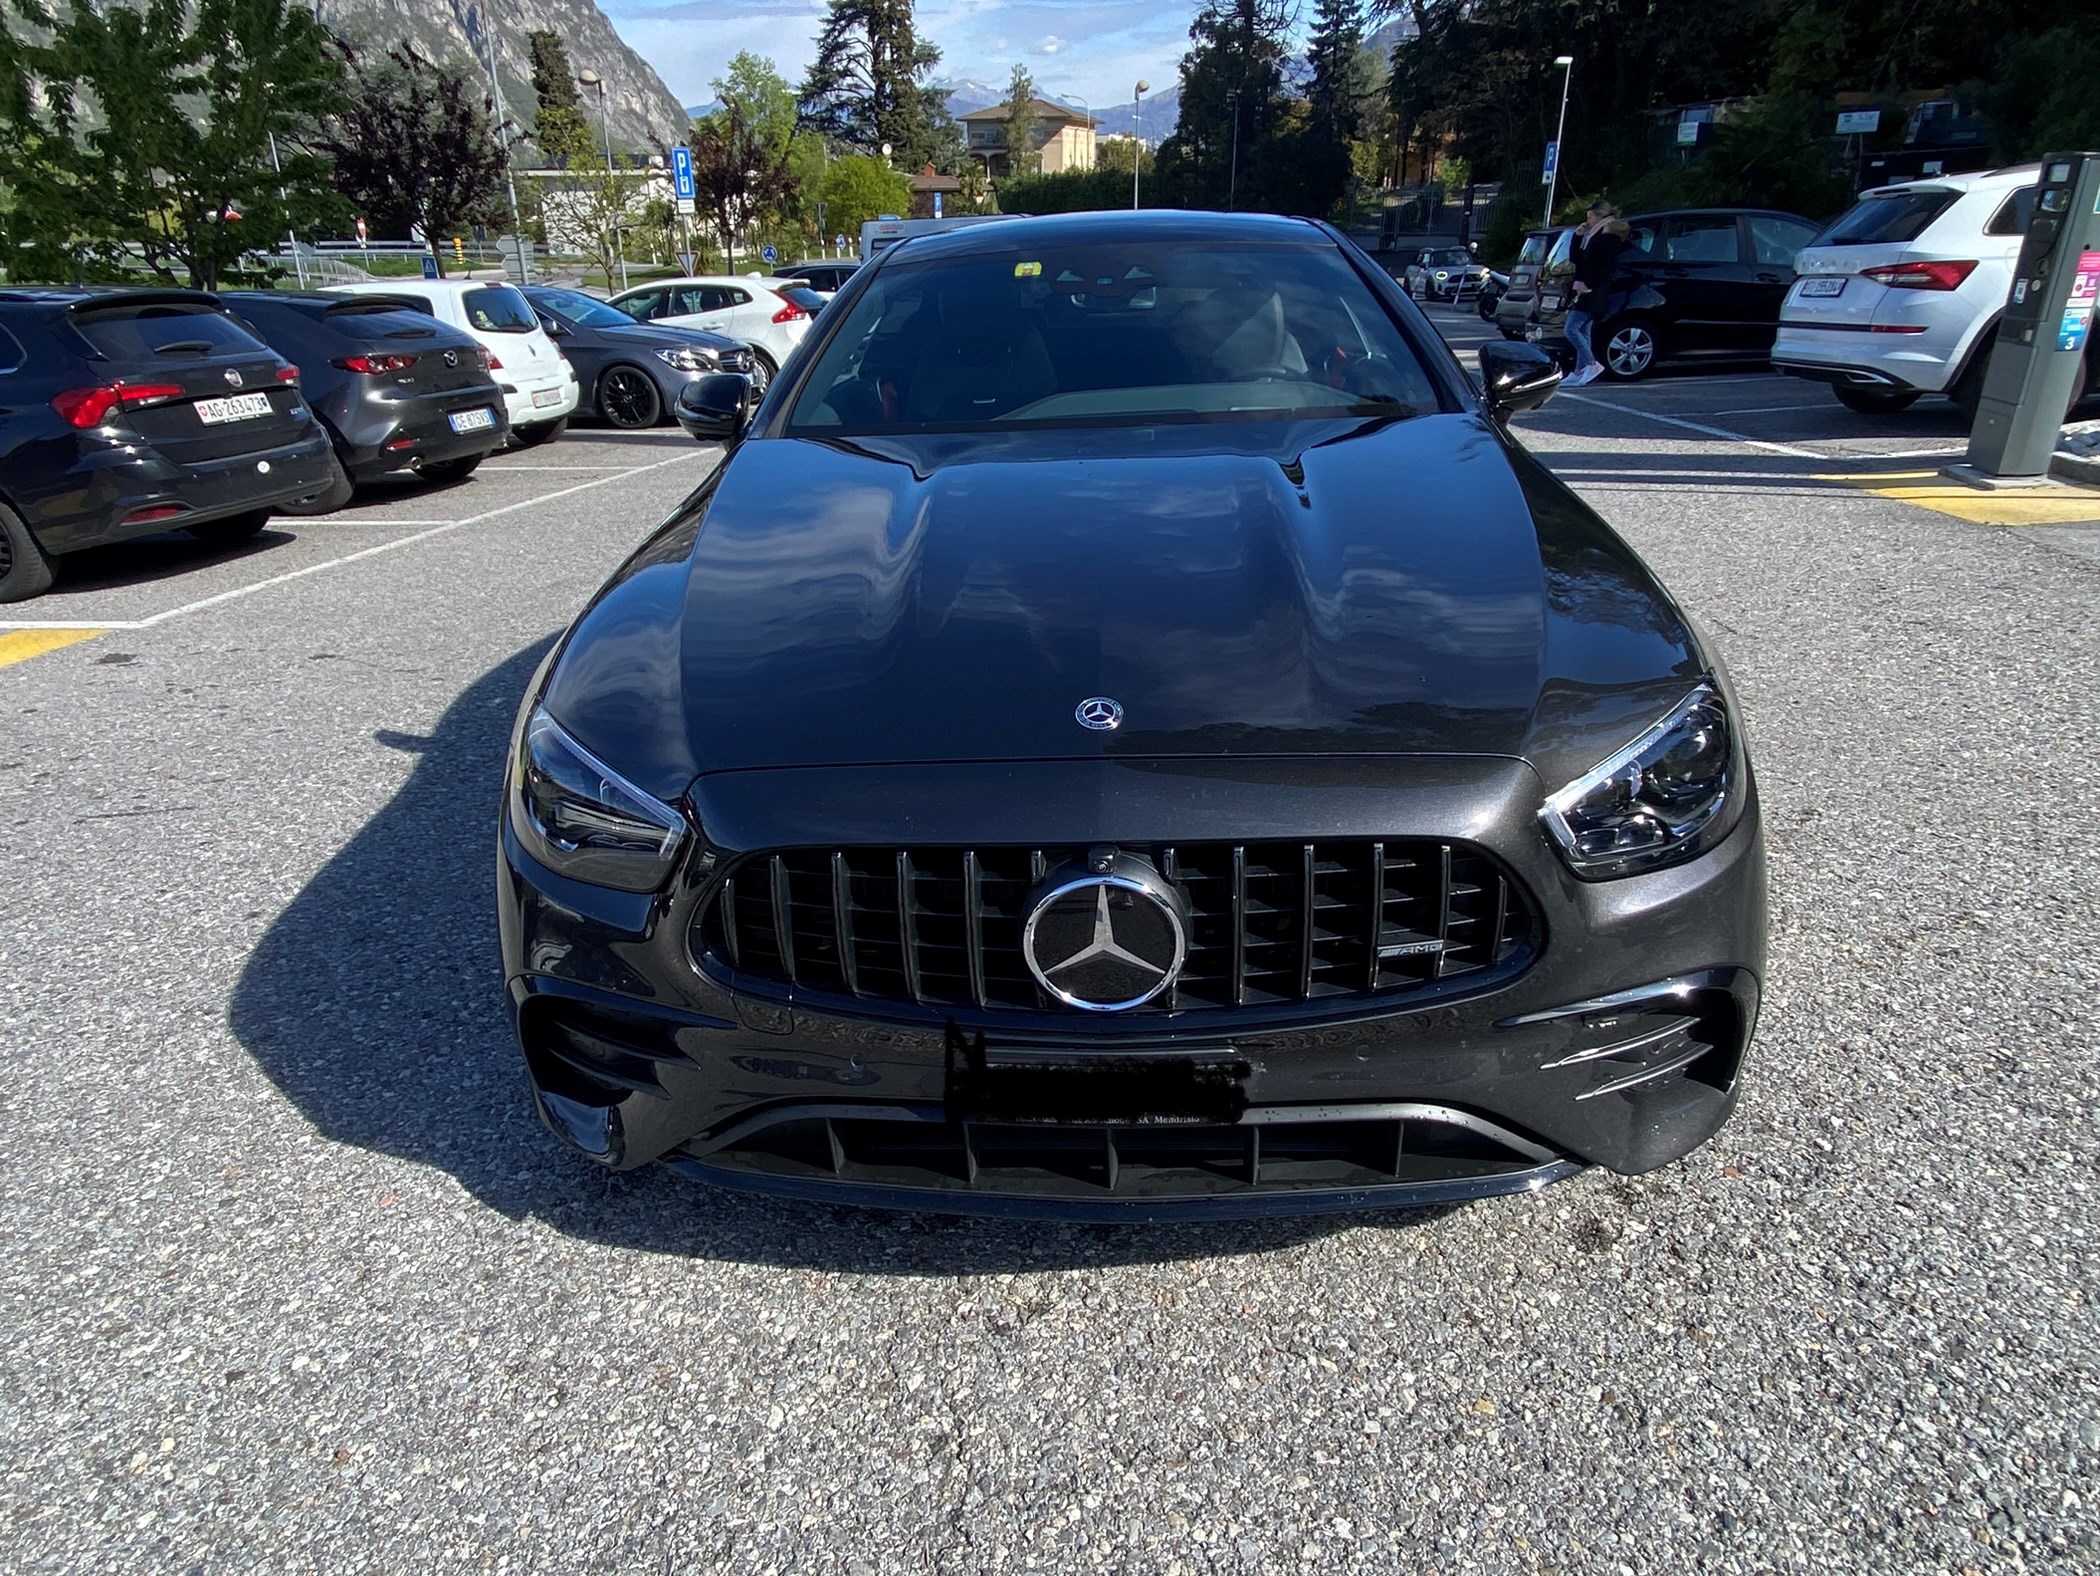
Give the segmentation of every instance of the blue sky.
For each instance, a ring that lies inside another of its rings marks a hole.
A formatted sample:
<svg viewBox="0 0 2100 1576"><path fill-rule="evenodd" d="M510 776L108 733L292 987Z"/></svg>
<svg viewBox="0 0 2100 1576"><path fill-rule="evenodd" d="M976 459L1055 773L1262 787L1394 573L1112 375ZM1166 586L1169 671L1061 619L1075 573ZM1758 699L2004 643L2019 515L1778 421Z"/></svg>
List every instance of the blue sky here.
<svg viewBox="0 0 2100 1576"><path fill-rule="evenodd" d="M919 31L943 50L940 76L1004 85L1014 62L1027 66L1042 91L1081 98L1092 108L1128 102L1140 77L1161 88L1175 79L1195 0L942 0L920 0L917 9ZM684 104L697 104L713 97L709 85L736 52L747 49L770 58L790 81L798 80L812 57L824 0L599 0L618 32L650 62Z"/></svg>

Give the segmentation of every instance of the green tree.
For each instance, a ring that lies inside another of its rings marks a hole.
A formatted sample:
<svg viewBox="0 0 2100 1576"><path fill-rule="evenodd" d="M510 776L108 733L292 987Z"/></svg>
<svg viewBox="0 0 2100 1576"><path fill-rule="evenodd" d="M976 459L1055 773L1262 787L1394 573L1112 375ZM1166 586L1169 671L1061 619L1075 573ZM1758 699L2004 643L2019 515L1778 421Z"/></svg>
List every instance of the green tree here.
<svg viewBox="0 0 2100 1576"><path fill-rule="evenodd" d="M818 35L816 56L799 91L801 123L832 141L872 154L888 143L897 162L912 169L934 157L938 122L943 116L940 93L925 81L941 59L939 49L916 34L912 0L830 0Z"/></svg>
<svg viewBox="0 0 2100 1576"><path fill-rule="evenodd" d="M426 59L407 44L393 47L374 63L359 56L351 45L340 46L360 87L326 122L317 146L335 162L335 185L379 233L402 235L419 229L443 271L443 238L478 223L499 218L507 158L492 128L493 105L485 92L459 72Z"/></svg>
<svg viewBox="0 0 2100 1576"><path fill-rule="evenodd" d="M1035 135L1037 121L1035 84L1031 75L1023 65L1016 63L1012 68L1001 134L1010 177L1026 177L1036 172L1040 164Z"/></svg>
<svg viewBox="0 0 2100 1576"><path fill-rule="evenodd" d="M1371 86L1363 57L1363 0L1319 0L1306 58L1310 74L1307 92L1309 119L1303 147L1310 164L1301 174L1308 206L1318 214L1331 210L1347 190L1352 173L1350 147L1361 127Z"/></svg>
<svg viewBox="0 0 2100 1576"><path fill-rule="evenodd" d="M908 180L879 157L849 156L832 160L824 185L828 227L849 237L849 245L857 241L860 226L885 214L903 215L909 211L911 192Z"/></svg>
<svg viewBox="0 0 2100 1576"><path fill-rule="evenodd" d="M1125 177L1131 175L1134 164L1142 175L1150 176L1155 166L1154 154L1132 137L1119 135L1102 138L1097 142L1096 168L1118 172ZM1124 183L1127 192L1127 179Z"/></svg>
<svg viewBox="0 0 2100 1576"><path fill-rule="evenodd" d="M1208 0L1190 24L1191 49L1183 56L1180 118L1175 131L1161 146L1159 160L1161 200L1199 207L1265 207L1265 147L1276 130L1293 17L1283 0Z"/></svg>
<svg viewBox="0 0 2100 1576"><path fill-rule="evenodd" d="M7 208L0 226L15 276L120 276L138 263L162 280L213 289L254 249L274 246L287 229L325 221L340 211L323 163L308 148L313 116L341 102L343 71L310 13L279 0L149 0L139 5L72 0L62 12L34 10L22 36L5 34L7 64L0 72L0 149L9 159Z"/></svg>
<svg viewBox="0 0 2100 1576"><path fill-rule="evenodd" d="M560 35L548 30L532 30L527 36L536 107L532 138L549 168L581 170L598 162L598 145L581 104L575 73Z"/></svg>
<svg viewBox="0 0 2100 1576"><path fill-rule="evenodd" d="M779 212L795 191L795 173L791 157L793 137L792 110L784 122L770 114L765 83L747 77L744 82L715 81L722 107L694 124L691 145L697 205L705 213L720 237L733 270L737 236L769 214Z"/></svg>

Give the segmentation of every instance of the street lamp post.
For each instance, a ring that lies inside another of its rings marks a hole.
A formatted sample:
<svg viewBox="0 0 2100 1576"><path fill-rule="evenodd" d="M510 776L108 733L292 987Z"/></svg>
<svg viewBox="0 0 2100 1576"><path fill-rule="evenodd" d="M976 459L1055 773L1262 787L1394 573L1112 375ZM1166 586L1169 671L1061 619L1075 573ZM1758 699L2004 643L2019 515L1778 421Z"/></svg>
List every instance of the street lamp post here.
<svg viewBox="0 0 2100 1576"><path fill-rule="evenodd" d="M487 46L488 68L496 135L503 154L513 241L517 248L520 282L529 284L531 280L516 191L514 170L508 137L508 121L498 72L494 29L485 25L484 35Z"/></svg>
<svg viewBox="0 0 2100 1576"><path fill-rule="evenodd" d="M1553 224L1554 201L1559 166L1562 161L1566 114L1572 75L1573 56L1563 55L1555 58L1553 63L1564 70L1563 92L1553 151L1552 167L1548 171L1546 205L1544 223L1548 228Z"/></svg>
<svg viewBox="0 0 2100 1576"><path fill-rule="evenodd" d="M1133 114L1133 211L1140 207L1140 172L1143 143L1141 128L1142 99L1151 86L1148 81L1140 80L1135 83L1135 102Z"/></svg>
<svg viewBox="0 0 2100 1576"><path fill-rule="evenodd" d="M1227 104L1232 116L1231 162L1228 191L1228 208L1236 211L1236 187L1237 153L1239 137L1239 112L1240 90L1232 89L1226 93Z"/></svg>
<svg viewBox="0 0 2100 1576"><path fill-rule="evenodd" d="M601 118L605 141L608 176L607 194L614 248L618 258L622 291L628 288L628 272L624 254L624 243L620 222L623 204L618 186L610 128L609 111L605 81L595 70L587 68L578 75L578 82L585 87L595 89L600 100Z"/></svg>

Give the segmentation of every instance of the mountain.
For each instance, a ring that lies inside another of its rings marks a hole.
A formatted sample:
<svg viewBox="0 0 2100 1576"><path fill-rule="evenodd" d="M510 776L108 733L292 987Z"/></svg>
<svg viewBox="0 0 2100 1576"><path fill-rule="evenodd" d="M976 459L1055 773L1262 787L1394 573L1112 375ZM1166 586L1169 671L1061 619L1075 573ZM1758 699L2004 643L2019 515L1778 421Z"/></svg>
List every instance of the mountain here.
<svg viewBox="0 0 2100 1576"><path fill-rule="evenodd" d="M681 105L651 67L622 41L592 0L315 0L317 16L332 30L368 48L381 49L406 41L424 55L468 72L472 81L485 83L491 32L503 104L514 127L529 132L535 109L526 34L543 28L561 36L576 71L595 70L606 82L606 110L616 150L649 153L657 142L667 144L684 139L687 123ZM594 133L603 134L596 93L584 91L583 109ZM536 149L521 150L521 162L532 162Z"/></svg>
<svg viewBox="0 0 2100 1576"><path fill-rule="evenodd" d="M1142 101L1141 120L1136 120L1136 132L1145 143L1155 146L1174 131L1179 119L1180 85L1178 81L1165 85L1156 93L1148 93ZM1109 106L1097 112L1097 133L1102 136L1129 136L1133 134L1134 113L1139 108L1134 102Z"/></svg>
<svg viewBox="0 0 2100 1576"><path fill-rule="evenodd" d="M959 116L1006 102L1007 96L1005 86L996 86L970 79L937 79L929 84L945 93L950 116Z"/></svg>

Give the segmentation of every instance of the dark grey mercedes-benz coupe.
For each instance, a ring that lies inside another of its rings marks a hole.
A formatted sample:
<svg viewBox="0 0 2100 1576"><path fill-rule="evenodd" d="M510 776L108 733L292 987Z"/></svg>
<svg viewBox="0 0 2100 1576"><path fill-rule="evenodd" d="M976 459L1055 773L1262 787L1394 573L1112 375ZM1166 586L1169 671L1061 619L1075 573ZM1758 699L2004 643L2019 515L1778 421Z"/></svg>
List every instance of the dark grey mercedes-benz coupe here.
<svg viewBox="0 0 2100 1576"><path fill-rule="evenodd" d="M539 1110L556 1135L615 1169L661 1161L723 1186L894 1206L1116 1219L1356 1208L1533 1189L1587 1164L1640 1173L1712 1136L1735 1104L1766 965L1765 859L1740 707L1714 651L1629 547L1506 432L1507 415L1545 400L1559 373L1534 346L1488 344L1477 390L1398 286L1328 226L1253 215L1132 213L1021 219L908 242L858 272L753 414L740 377L697 380L680 416L728 445L723 463L595 597L534 678L520 712L500 830L500 915L508 990Z"/></svg>

